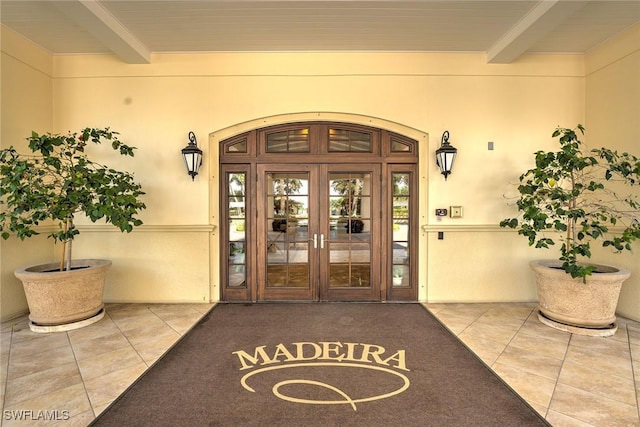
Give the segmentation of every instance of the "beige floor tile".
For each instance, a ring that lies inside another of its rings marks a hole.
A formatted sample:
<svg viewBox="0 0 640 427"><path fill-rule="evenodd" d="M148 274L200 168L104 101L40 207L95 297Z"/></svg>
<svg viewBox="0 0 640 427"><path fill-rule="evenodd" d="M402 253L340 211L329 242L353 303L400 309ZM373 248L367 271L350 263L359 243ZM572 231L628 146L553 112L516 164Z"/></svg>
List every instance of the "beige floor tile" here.
<svg viewBox="0 0 640 427"><path fill-rule="evenodd" d="M555 427L598 427L593 424L587 423L557 412L555 411L549 411L546 420Z"/></svg>
<svg viewBox="0 0 640 427"><path fill-rule="evenodd" d="M202 316L202 314L194 311L194 312L187 315L168 319L166 321L169 326L181 335L183 335L191 329L198 321Z"/></svg>
<svg viewBox="0 0 640 427"><path fill-rule="evenodd" d="M151 324L160 322L164 322L160 318L148 309L142 312L130 315L118 317L117 315L111 315L111 317L118 327L122 332L126 332L132 329L138 328L142 324Z"/></svg>
<svg viewBox="0 0 640 427"><path fill-rule="evenodd" d="M4 409L5 392L6 378L6 373L2 375L0 375L0 414L2 414ZM1 426L1 421L0 424Z"/></svg>
<svg viewBox="0 0 640 427"><path fill-rule="evenodd" d="M628 326L627 324L627 331L630 343L636 345L640 345L640 326L634 324L634 325L629 324Z"/></svg>
<svg viewBox="0 0 640 427"><path fill-rule="evenodd" d="M547 356L524 349L510 345L505 349L497 360L497 363L509 366L516 369L543 377L554 381L558 378L563 360Z"/></svg>
<svg viewBox="0 0 640 427"><path fill-rule="evenodd" d="M605 338L601 337L596 337L573 335L570 342L572 346L582 347L592 351L615 356L625 358L629 358L630 356L629 344L628 340L617 340L610 337Z"/></svg>
<svg viewBox="0 0 640 427"><path fill-rule="evenodd" d="M501 322L517 323L519 327L523 323L524 323L534 310L534 307L520 306L508 307L502 306L498 306L489 309L480 316L478 320L483 321L495 322L497 324Z"/></svg>
<svg viewBox="0 0 640 427"><path fill-rule="evenodd" d="M632 364L630 358L607 355L586 349L587 348L570 345L564 361L588 367L605 372L605 373L618 376L624 378L633 378Z"/></svg>
<svg viewBox="0 0 640 427"><path fill-rule="evenodd" d="M173 335L166 335L157 337L153 339L137 343L134 348L148 365L152 364L161 356L180 338L179 334L173 331Z"/></svg>
<svg viewBox="0 0 640 427"><path fill-rule="evenodd" d="M100 414L112 404L112 402L106 402L106 403L99 405L93 405L93 409L96 417Z"/></svg>
<svg viewBox="0 0 640 427"><path fill-rule="evenodd" d="M209 312L216 304L217 303L193 303L195 304L190 304L193 309L204 315L205 314Z"/></svg>
<svg viewBox="0 0 640 427"><path fill-rule="evenodd" d="M617 322L619 325L632 326L630 327L640 328L640 321L634 320L619 316L618 318L617 316Z"/></svg>
<svg viewBox="0 0 640 427"><path fill-rule="evenodd" d="M634 374L634 378L636 381L640 381L640 346L631 345L632 359L632 366Z"/></svg>
<svg viewBox="0 0 640 427"><path fill-rule="evenodd" d="M470 335L503 344L504 345L508 344L515 335L517 331L517 328L509 327L504 327L496 325L486 324L475 322L468 327L462 332L459 335L462 340L465 336Z"/></svg>
<svg viewBox="0 0 640 427"><path fill-rule="evenodd" d="M447 310L443 310L435 314L436 318L440 320L447 328L457 335L464 331L470 325L477 320L477 316L472 314L466 316L458 313L453 313Z"/></svg>
<svg viewBox="0 0 640 427"><path fill-rule="evenodd" d="M4 355L9 353L11 348L11 332L10 330L7 332L3 332L0 336L0 356Z"/></svg>
<svg viewBox="0 0 640 427"><path fill-rule="evenodd" d="M514 337L510 343L510 346L518 347L518 348L557 359L563 359L565 356L568 349L568 343L552 339L548 339L540 336L531 335L526 331L519 331Z"/></svg>
<svg viewBox="0 0 640 427"><path fill-rule="evenodd" d="M486 364L490 366L495 362L504 350L506 346L503 344L468 334L460 338L463 343L467 346Z"/></svg>
<svg viewBox="0 0 640 427"><path fill-rule="evenodd" d="M2 426L13 425L18 425L25 426L24 421L16 420L16 416L11 416L22 412L23 416L30 416L29 411L33 411L35 416L41 411L46 412L51 419L61 421L68 421L72 418L91 410L91 407L82 383L63 388L50 393L39 395L11 406L5 408L12 419L10 423L3 422ZM42 420L38 425L50 425L51 423Z"/></svg>
<svg viewBox="0 0 640 427"><path fill-rule="evenodd" d="M629 338L628 333L627 324L618 321L618 328L616 332L613 336L606 338L609 340L621 341L625 343L629 343Z"/></svg>
<svg viewBox="0 0 640 427"><path fill-rule="evenodd" d="M200 314L196 312L190 304L157 304L155 305L150 305L149 310L156 315L161 319L165 321L179 317L182 317L191 314Z"/></svg>
<svg viewBox="0 0 640 427"><path fill-rule="evenodd" d="M78 343L86 340L90 340L120 332L119 328L117 326L107 313L101 320L86 327L74 330L68 332L69 338L72 343Z"/></svg>
<svg viewBox="0 0 640 427"><path fill-rule="evenodd" d="M106 311L112 320L117 321L124 319L135 317L144 316L149 314L153 314L149 309L150 304L110 304L106 306Z"/></svg>
<svg viewBox="0 0 640 427"><path fill-rule="evenodd" d="M530 316L527 320L519 331L519 332L523 332L528 334L562 342L568 344L572 334L552 328L540 322L538 318L537 312Z"/></svg>
<svg viewBox="0 0 640 427"><path fill-rule="evenodd" d="M144 362L124 369L115 371L100 377L94 378L85 382L85 387L91 403L92 407L101 407L111 402L116 398L143 373L148 368Z"/></svg>
<svg viewBox="0 0 640 427"><path fill-rule="evenodd" d="M9 361L9 352L5 353L0 354L0 392L2 392L4 388L3 386L5 383L8 371Z"/></svg>
<svg viewBox="0 0 640 427"><path fill-rule="evenodd" d="M563 384L599 395L631 405L636 405L636 398L635 385L632 378L622 378L583 365L579 365L569 362L565 362L562 368L558 381Z"/></svg>
<svg viewBox="0 0 640 427"><path fill-rule="evenodd" d="M131 308L132 305L138 306L142 306L146 304L140 304L120 303L116 303L106 302L105 304L105 308L107 312L111 311L115 311L123 309Z"/></svg>
<svg viewBox="0 0 640 427"><path fill-rule="evenodd" d="M490 311L481 316L477 319L476 323L486 324L491 326L496 325L500 327L505 328L516 330L520 329L524 323L525 319L521 319L516 317L502 316L496 315L494 312Z"/></svg>
<svg viewBox="0 0 640 427"><path fill-rule="evenodd" d="M179 334L170 326L162 320L155 318L155 320L148 322L142 322L137 324L136 327L132 327L124 332L126 339L135 347L141 343L148 341L151 339L160 339L169 336L174 337Z"/></svg>
<svg viewBox="0 0 640 427"><path fill-rule="evenodd" d="M525 318L529 316L537 307L537 303L528 303L524 302L522 303L495 303L494 308L499 311L516 317L520 317Z"/></svg>
<svg viewBox="0 0 640 427"><path fill-rule="evenodd" d="M149 311L149 304L145 304L143 303L137 304L117 303L113 304L109 303L110 304L105 304L106 311L112 318L117 317L128 317L139 314L144 313Z"/></svg>
<svg viewBox="0 0 640 427"><path fill-rule="evenodd" d="M530 373L511 366L502 364L497 362L491 368L513 389L526 400L546 408L549 406L556 383L554 380Z"/></svg>
<svg viewBox="0 0 640 427"><path fill-rule="evenodd" d="M139 327L139 325L146 323L164 323L164 321L153 312L148 309L146 311L139 313L126 316L118 317L113 317L114 321L120 330L125 331L135 328Z"/></svg>
<svg viewBox="0 0 640 427"><path fill-rule="evenodd" d="M12 379L31 374L54 367L64 365L70 363L75 363L75 358L72 350L70 346L66 345L67 346L55 347L49 350L40 351L36 353L25 353L18 347L12 349L8 370L8 378Z"/></svg>
<svg viewBox="0 0 640 427"><path fill-rule="evenodd" d="M430 312L434 314L446 309L448 304L440 303L423 303L422 305L427 308Z"/></svg>
<svg viewBox="0 0 640 427"><path fill-rule="evenodd" d="M23 401L32 399L41 395L51 393L67 387L82 383L78 368L76 363L69 363L64 365L48 369L14 379L7 383L5 398L5 408L16 404Z"/></svg>
<svg viewBox="0 0 640 427"><path fill-rule="evenodd" d="M0 336L3 336L12 332L13 327L15 323L19 318L18 316L18 318L5 321L1 323L0 324Z"/></svg>
<svg viewBox="0 0 640 427"><path fill-rule="evenodd" d="M446 311L456 314L478 318L488 310L496 306L495 304L485 303L472 304L458 303L454 303L452 304L447 304Z"/></svg>
<svg viewBox="0 0 640 427"><path fill-rule="evenodd" d="M154 316L158 317L150 310L148 304L144 304L139 307L129 308L123 308L118 310L112 311L107 310L107 313L114 322L119 325L121 323L131 319L136 319Z"/></svg>
<svg viewBox="0 0 640 427"><path fill-rule="evenodd" d="M94 378L103 376L111 372L126 368L142 363L143 361L138 352L131 347L127 346L120 349L79 360L78 364L83 381L87 381Z"/></svg>
<svg viewBox="0 0 640 427"><path fill-rule="evenodd" d="M107 353L116 350L127 347L131 345L122 333L118 331L109 335L99 336L92 339L87 339L77 342L71 343L77 360L81 360L86 358L93 357L103 353Z"/></svg>
<svg viewBox="0 0 640 427"><path fill-rule="evenodd" d="M537 403L527 401L529 402L526 402L544 418L546 418L546 415L548 411L548 408L542 405L537 404Z"/></svg>
<svg viewBox="0 0 640 427"><path fill-rule="evenodd" d="M640 345L632 344L630 344L629 347L632 360L634 363L640 361Z"/></svg>
<svg viewBox="0 0 640 427"><path fill-rule="evenodd" d="M85 427L91 423L95 418L93 410L89 410L75 415L66 420L58 421L47 424L47 427Z"/></svg>
<svg viewBox="0 0 640 427"><path fill-rule="evenodd" d="M35 354L48 351L55 348L67 346L69 345L69 338L65 332L61 332L48 334L36 333L29 331L28 335L24 335L19 339L13 341L11 351L12 355L16 355L16 357L24 357ZM17 333L13 335L16 337Z"/></svg>
<svg viewBox="0 0 640 427"><path fill-rule="evenodd" d="M636 426L640 425L637 408L635 405L629 405L595 394L562 384L558 384L550 405L550 409L595 426L609 427Z"/></svg>
<svg viewBox="0 0 640 427"><path fill-rule="evenodd" d="M26 339L32 338L38 334L36 334L30 330L29 325L29 320L27 315L11 320L12 330L12 342L17 342Z"/></svg>

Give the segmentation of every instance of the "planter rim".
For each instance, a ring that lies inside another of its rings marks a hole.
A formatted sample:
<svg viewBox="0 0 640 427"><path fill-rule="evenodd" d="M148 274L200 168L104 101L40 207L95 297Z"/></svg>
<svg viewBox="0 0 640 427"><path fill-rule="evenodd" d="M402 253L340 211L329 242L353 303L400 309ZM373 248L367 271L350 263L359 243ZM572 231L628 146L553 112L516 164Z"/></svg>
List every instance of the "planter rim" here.
<svg viewBox="0 0 640 427"><path fill-rule="evenodd" d="M555 274L559 276L569 275L561 267L563 262L553 259L539 259L530 261L529 265L534 271L537 269L545 269L550 274ZM589 277L618 276L625 276L630 277L631 271L623 267L608 264L592 263L588 263L584 262L580 265L591 265L604 268L607 271L601 272L594 272L591 276L587 276L587 281Z"/></svg>
<svg viewBox="0 0 640 427"><path fill-rule="evenodd" d="M37 264L19 268L14 271L15 276L25 276L36 275L40 276L44 274L57 275L69 274L71 273L75 274L90 273L94 270L100 268L107 268L113 263L109 260L101 259L74 259L71 263L71 267L87 267L85 268L68 271L65 270L61 271L57 270L60 264L59 262L53 262Z"/></svg>

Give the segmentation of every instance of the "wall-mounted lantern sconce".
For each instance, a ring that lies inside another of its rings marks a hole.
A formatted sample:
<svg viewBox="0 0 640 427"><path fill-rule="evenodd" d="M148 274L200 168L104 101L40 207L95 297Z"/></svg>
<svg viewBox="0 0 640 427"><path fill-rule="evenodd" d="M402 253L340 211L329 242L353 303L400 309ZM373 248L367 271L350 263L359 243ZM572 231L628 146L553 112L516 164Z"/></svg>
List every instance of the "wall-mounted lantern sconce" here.
<svg viewBox="0 0 640 427"><path fill-rule="evenodd" d="M192 178L192 182L198 173L199 169L202 164L202 150L197 147L197 141L194 132L190 131L188 134L189 143L186 147L182 149L182 153L188 173Z"/></svg>
<svg viewBox="0 0 640 427"><path fill-rule="evenodd" d="M449 132L445 131L442 136L441 142L441 146L436 151L436 163L446 180L449 174L451 174L454 161L457 153L457 149L449 144Z"/></svg>

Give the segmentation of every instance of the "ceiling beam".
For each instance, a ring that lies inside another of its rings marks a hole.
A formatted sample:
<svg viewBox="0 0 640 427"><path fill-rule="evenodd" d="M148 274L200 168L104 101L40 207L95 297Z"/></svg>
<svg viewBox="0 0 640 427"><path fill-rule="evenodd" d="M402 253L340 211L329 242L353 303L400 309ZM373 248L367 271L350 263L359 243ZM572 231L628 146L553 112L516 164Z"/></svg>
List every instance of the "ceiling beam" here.
<svg viewBox="0 0 640 427"><path fill-rule="evenodd" d="M125 62L133 64L151 64L151 54L148 48L141 42L98 1L92 0L65 0L53 2L55 6L100 41Z"/></svg>
<svg viewBox="0 0 640 427"><path fill-rule="evenodd" d="M506 33L491 47L487 53L487 63L509 63L525 52L536 42L545 36L570 16L585 5L589 1L543 0L537 3L519 22Z"/></svg>

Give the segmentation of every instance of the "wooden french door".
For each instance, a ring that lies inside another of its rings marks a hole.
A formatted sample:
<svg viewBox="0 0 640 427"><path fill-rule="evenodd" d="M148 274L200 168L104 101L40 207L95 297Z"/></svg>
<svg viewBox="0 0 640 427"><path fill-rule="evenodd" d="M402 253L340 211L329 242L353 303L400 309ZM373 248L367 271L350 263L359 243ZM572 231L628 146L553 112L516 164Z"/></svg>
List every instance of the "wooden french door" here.
<svg viewBox="0 0 640 427"><path fill-rule="evenodd" d="M417 272L418 260L418 141L385 130L354 124L330 122L297 122L256 129L220 141L220 274L221 298L225 301L270 301L291 300L314 301L416 301L418 293Z"/></svg>
<svg viewBox="0 0 640 427"><path fill-rule="evenodd" d="M354 301L381 300L380 221L380 164L257 164L257 242L256 246L257 276L257 300Z"/></svg>

